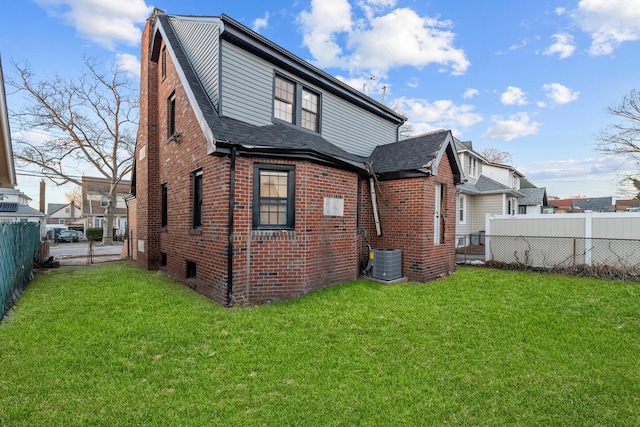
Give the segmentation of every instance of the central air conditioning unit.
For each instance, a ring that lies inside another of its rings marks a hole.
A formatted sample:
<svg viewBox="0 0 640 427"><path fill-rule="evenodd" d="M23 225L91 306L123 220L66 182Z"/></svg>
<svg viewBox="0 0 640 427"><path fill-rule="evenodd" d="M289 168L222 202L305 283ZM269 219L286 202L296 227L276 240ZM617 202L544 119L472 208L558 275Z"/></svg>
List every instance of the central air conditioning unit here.
<svg viewBox="0 0 640 427"><path fill-rule="evenodd" d="M371 276L376 279L385 280L394 280L402 277L401 268L401 250L383 249L374 249L370 252L372 253L371 258L372 267Z"/></svg>

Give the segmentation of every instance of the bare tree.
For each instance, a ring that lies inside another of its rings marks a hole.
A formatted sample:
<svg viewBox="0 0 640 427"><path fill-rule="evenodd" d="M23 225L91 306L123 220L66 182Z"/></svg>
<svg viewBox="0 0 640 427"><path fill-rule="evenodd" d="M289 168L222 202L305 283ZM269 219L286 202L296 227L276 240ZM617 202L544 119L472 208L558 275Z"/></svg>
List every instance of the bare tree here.
<svg viewBox="0 0 640 427"><path fill-rule="evenodd" d="M65 192L65 196L68 202L73 202L75 206L80 207L82 204L82 188L80 187L76 187L72 190L68 192Z"/></svg>
<svg viewBox="0 0 640 427"><path fill-rule="evenodd" d="M608 107L606 111L613 116L616 121L612 124L608 125L596 135L596 150L604 154L623 158L634 163L636 170L640 169L640 91L633 89L625 96L619 104ZM637 176L640 172L639 170L635 175L628 176L622 181L628 183L629 179L632 185L639 190Z"/></svg>
<svg viewBox="0 0 640 427"><path fill-rule="evenodd" d="M70 80L57 76L49 79L37 80L28 64L14 64L18 78L7 80L8 85L24 96L24 104L19 110L10 112L14 123L24 136L36 133L47 138L43 141L36 142L28 138L14 138L15 159L35 167L55 184L62 185L71 182L81 186L81 177L77 175L80 168L89 168L99 176L107 179L111 185L109 191L102 194L109 202L105 214L106 218L103 229L103 244L112 244L114 215L117 202L116 186L131 172L138 113L137 93L130 87L129 77L115 65L103 74L99 69L101 65L93 59L85 58L85 71L77 80Z"/></svg>
<svg viewBox="0 0 640 427"><path fill-rule="evenodd" d="M400 140L409 138L414 135L415 131L414 126L410 123L405 121L398 129L398 136ZM406 113L401 109L401 104L397 101L395 101L387 106L396 112L406 117Z"/></svg>
<svg viewBox="0 0 640 427"><path fill-rule="evenodd" d="M510 164L512 161L512 154L507 150L501 150L494 148L489 147L481 151L480 154L488 161L492 163L503 164Z"/></svg>

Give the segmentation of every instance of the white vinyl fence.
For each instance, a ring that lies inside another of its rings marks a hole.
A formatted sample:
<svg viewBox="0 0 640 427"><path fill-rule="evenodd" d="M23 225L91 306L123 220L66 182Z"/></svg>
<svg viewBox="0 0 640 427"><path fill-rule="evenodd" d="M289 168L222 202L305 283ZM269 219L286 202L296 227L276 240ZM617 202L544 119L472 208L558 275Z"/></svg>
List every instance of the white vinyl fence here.
<svg viewBox="0 0 640 427"><path fill-rule="evenodd" d="M485 261L498 263L523 265L527 267L551 269L561 269L582 267L615 269L634 274L640 274L640 213L622 212L620 213L597 213L563 214L499 216L488 214L485 221Z"/></svg>

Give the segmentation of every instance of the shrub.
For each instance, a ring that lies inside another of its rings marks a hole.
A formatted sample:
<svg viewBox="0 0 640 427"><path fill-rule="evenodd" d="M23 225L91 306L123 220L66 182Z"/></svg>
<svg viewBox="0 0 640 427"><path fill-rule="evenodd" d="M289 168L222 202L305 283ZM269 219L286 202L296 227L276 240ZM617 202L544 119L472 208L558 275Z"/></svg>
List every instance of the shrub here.
<svg viewBox="0 0 640 427"><path fill-rule="evenodd" d="M103 236L103 229L101 228L90 228L86 230L86 237L90 240L101 241Z"/></svg>

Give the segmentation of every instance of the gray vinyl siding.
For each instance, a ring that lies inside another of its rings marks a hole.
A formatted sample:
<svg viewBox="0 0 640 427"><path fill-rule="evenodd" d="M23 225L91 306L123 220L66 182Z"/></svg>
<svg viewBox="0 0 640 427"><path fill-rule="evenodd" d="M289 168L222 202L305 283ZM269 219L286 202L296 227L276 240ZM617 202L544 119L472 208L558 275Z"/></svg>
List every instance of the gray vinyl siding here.
<svg viewBox="0 0 640 427"><path fill-rule="evenodd" d="M222 72L221 77L222 115L259 126L272 125L273 80L274 70L291 79L321 94L321 106L320 117L321 135L330 142L353 154L368 156L376 146L396 141L396 126L392 123L352 104L330 93L323 91L299 78L294 77L271 64L223 40L222 45Z"/></svg>
<svg viewBox="0 0 640 427"><path fill-rule="evenodd" d="M209 22L199 22L195 21L170 19L170 21L173 29L190 61L190 64L193 68L212 104L217 112L219 101L219 80L218 76L219 56L219 37L220 29L218 26L214 26Z"/></svg>
<svg viewBox="0 0 640 427"><path fill-rule="evenodd" d="M222 94L222 116L232 118L258 126L272 125L273 67L267 62L223 40L222 45L222 72L221 76Z"/></svg>
<svg viewBox="0 0 640 427"><path fill-rule="evenodd" d="M376 146L390 143L396 141L396 126L389 122L367 111L354 106L344 100L333 95L324 93L323 98L322 121L322 136L334 144L356 155L368 156L372 153Z"/></svg>

